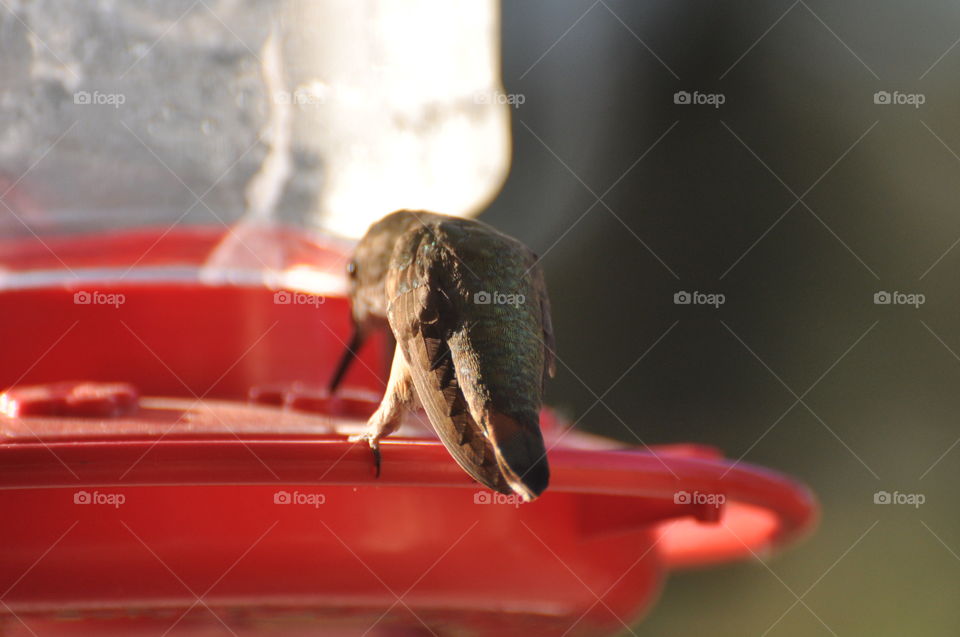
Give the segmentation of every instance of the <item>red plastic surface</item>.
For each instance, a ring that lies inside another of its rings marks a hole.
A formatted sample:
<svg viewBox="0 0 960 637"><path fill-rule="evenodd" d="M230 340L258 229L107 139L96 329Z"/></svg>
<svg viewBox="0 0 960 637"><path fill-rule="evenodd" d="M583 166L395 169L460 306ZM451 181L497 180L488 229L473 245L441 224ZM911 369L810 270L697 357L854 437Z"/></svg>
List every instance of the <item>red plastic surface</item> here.
<svg viewBox="0 0 960 637"><path fill-rule="evenodd" d="M0 415L13 419L17 419L44 416L111 418L134 413L137 409L139 396L136 388L127 383L60 382L36 386L19 386L11 388L0 395Z"/></svg>
<svg viewBox="0 0 960 637"><path fill-rule="evenodd" d="M0 386L17 386L7 400L77 393L76 387L46 385L70 380L131 384L140 395L136 404L95 417L56 409L0 416L0 506L8 521L0 527L0 625L6 634L205 634L281 635L394 635L597 635L618 632L650 607L669 569L722 562L776 549L809 531L816 520L816 502L803 486L774 472L725 459L709 448L681 445L646 450L626 449L566 430L546 411L543 417L553 477L548 493L526 505L483 491L465 475L428 431L412 427L383 442L383 473L375 479L369 449L345 440L375 407L387 373L384 341L371 343L347 378L344 395L330 398L323 390L349 332L346 301L330 297L320 306L275 304L272 291L262 287L104 281L95 288L103 294L124 294L123 305L74 304L77 284L0 292L0 339L6 350L0 366ZM165 236L150 263L198 263L211 249L218 235L191 230L178 251L178 231ZM343 262L342 252L300 242L300 249L321 270ZM100 244L102 261L130 259L133 250L119 235ZM118 396L117 387L93 384L78 393L83 396ZM23 248L21 258L38 268L44 255ZM86 256L65 256L72 268L93 267ZM149 242L137 234L137 250Z"/></svg>

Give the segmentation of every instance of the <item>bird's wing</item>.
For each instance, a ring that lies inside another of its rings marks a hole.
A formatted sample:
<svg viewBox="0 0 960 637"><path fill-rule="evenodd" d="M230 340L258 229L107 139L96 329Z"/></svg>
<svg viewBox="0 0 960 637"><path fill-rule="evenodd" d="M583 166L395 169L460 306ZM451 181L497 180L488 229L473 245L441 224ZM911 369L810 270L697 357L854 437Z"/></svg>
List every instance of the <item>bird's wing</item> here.
<svg viewBox="0 0 960 637"><path fill-rule="evenodd" d="M513 492L500 471L493 448L472 416L459 386L453 360L447 342L449 335L456 327L456 321L447 292L443 289L438 270L443 265L429 254L418 255L419 250L437 249L437 245L429 245L433 236L425 228L415 228L400 239L394 251L394 258L399 267L390 268L385 285L388 300L387 315L391 329L409 367L418 397L432 425L446 448L460 466L478 482L496 491L509 494Z"/></svg>

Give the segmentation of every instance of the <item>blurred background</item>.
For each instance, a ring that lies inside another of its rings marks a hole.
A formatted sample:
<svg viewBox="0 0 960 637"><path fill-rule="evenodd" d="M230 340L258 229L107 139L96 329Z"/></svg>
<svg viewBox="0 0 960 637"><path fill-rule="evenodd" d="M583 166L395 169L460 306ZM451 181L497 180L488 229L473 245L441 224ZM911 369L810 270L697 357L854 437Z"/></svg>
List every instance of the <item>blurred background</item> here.
<svg viewBox="0 0 960 637"><path fill-rule="evenodd" d="M669 578L659 605L633 629L635 635L953 635L960 620L960 523L952 487L959 477L960 298L953 284L960 270L960 7L955 3L777 1L741 4L626 0L507 0L497 3L167 1L97 2L68 15L57 1L0 1L0 234L41 239L47 233L161 223L246 223L248 242L261 222L283 219L355 237L389 203L471 213L522 240L542 256L552 299L560 366L546 400L580 428L635 444L694 442L717 446L731 456L794 476L812 486L824 505L817 533L782 555ZM278 265L261 253L251 267ZM220 265L236 266L228 250Z"/></svg>
<svg viewBox="0 0 960 637"><path fill-rule="evenodd" d="M795 475L812 486L824 506L820 530L805 543L773 559L670 577L659 606L634 631L639 635L948 635L960 624L960 523L954 494L960 471L957 410L960 405L960 297L955 286L960 268L960 118L960 8L954 3L849 2L691 3L685 2L503 2L503 73L506 92L525 96L512 121L514 162L503 191L482 218L522 239L544 257L562 365L547 399L583 428L634 443L691 441L717 445L730 455ZM677 291L724 294L721 306L673 304ZM924 495L922 506L873 503L879 491ZM920 306L874 304L875 293L924 294ZM677 91L691 93L691 104L675 103Z"/></svg>

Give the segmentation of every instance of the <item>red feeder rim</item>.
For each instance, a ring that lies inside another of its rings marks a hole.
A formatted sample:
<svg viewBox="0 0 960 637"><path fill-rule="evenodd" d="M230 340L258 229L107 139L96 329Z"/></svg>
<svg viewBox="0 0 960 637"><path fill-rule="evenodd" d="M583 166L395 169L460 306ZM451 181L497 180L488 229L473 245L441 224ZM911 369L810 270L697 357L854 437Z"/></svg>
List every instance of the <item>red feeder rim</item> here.
<svg viewBox="0 0 960 637"><path fill-rule="evenodd" d="M396 635L437 633L594 635L619 631L650 607L667 571L767 554L812 530L818 514L815 499L806 487L775 472L724 458L712 448L689 445L630 448L565 429L548 410L542 417L552 473L550 490L531 505L490 493L472 482L435 438L413 425L383 442L383 476L374 478L369 448L345 441L375 408L387 369L382 340L365 349L342 397L330 398L321 392L350 330L345 299L329 295L316 304L284 304L264 285L205 284L197 280L133 280L93 274L92 268L123 266L152 245L141 267L198 266L221 238L210 230L176 230L165 235L150 231L46 241L45 249L22 241L3 249L14 283L0 293L0 338L10 345L0 368L0 386L13 387L0 397L0 507L17 523L0 527L1 626L11 634L156 634L174 626L174 634L202 634L221 623L242 635L266 634L283 625L282 634L351 634ZM283 232L277 237L299 260L323 271L338 271L345 257L338 248ZM66 266L79 276L32 284L29 272ZM80 292L124 300L114 304L76 301Z"/></svg>

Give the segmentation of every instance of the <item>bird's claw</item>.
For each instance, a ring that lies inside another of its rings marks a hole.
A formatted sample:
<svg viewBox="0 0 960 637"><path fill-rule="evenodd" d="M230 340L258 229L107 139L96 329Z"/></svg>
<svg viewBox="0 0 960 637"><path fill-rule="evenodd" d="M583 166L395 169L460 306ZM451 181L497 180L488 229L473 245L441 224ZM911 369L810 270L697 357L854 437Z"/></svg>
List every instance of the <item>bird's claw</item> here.
<svg viewBox="0 0 960 637"><path fill-rule="evenodd" d="M381 464L380 439L377 434L370 432L363 433L354 435L349 437L347 441L354 443L362 441L367 441L373 454L375 470L375 477L379 479L381 471Z"/></svg>

